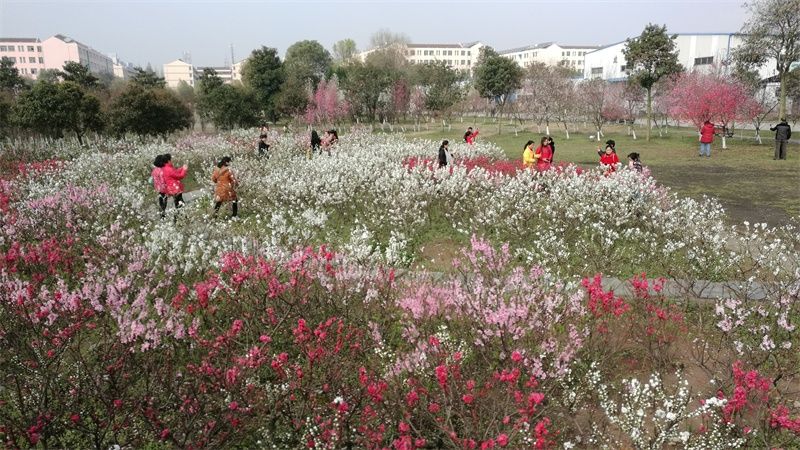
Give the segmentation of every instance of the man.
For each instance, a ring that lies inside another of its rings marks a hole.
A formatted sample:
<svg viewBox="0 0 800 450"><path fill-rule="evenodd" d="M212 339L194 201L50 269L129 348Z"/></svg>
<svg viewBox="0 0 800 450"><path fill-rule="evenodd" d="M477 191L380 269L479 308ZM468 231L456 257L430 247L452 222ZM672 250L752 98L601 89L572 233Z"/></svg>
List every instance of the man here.
<svg viewBox="0 0 800 450"><path fill-rule="evenodd" d="M770 127L770 131L776 131L775 140L775 153L774 160L786 160L786 148L788 140L791 138L791 128L787 123L785 118L782 118L780 123L774 127Z"/></svg>

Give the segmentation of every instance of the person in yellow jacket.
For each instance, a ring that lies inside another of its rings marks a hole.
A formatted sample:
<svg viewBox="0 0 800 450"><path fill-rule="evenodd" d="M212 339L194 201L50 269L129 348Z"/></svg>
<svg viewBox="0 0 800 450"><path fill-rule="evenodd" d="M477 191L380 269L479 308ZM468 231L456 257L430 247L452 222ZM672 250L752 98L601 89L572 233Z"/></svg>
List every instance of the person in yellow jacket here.
<svg viewBox="0 0 800 450"><path fill-rule="evenodd" d="M523 160L523 167L527 169L535 166L536 164L537 156L533 148L534 141L530 140L524 145Z"/></svg>

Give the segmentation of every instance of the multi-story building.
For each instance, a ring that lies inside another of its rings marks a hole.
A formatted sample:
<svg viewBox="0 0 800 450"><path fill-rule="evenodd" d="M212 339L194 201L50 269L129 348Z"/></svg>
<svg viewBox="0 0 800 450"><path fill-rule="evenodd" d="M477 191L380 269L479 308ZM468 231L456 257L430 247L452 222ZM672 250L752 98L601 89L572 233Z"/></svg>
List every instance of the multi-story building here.
<svg viewBox="0 0 800 450"><path fill-rule="evenodd" d="M407 44L404 49L407 60L412 64L419 64L442 61L452 68L471 72L477 61L480 54L480 49L485 46L480 41L462 44Z"/></svg>
<svg viewBox="0 0 800 450"><path fill-rule="evenodd" d="M92 48L69 37L59 34L49 38L42 42L44 54L44 65L46 69L50 69L61 70L66 62L77 62L87 67L91 73L98 74L114 74L114 63L110 57Z"/></svg>
<svg viewBox="0 0 800 450"><path fill-rule="evenodd" d="M503 51L498 53L515 61L520 66L524 68L529 66L535 62L543 63L550 66L561 65L577 71L583 72L584 55L600 48L599 46L575 45L564 45L551 42L537 44Z"/></svg>
<svg viewBox="0 0 800 450"><path fill-rule="evenodd" d="M202 76L204 69L213 69L220 78L226 83L230 83L241 80L241 68L244 61L241 61L230 66L196 66L179 59L163 65L164 77L168 87L176 88L182 80L191 86L195 86L196 81Z"/></svg>
<svg viewBox="0 0 800 450"><path fill-rule="evenodd" d="M731 60L732 50L742 44L742 36L736 33L693 33L689 34L677 34L676 43L678 60L686 70L709 70L728 67ZM583 70L585 78L600 78L613 81L617 81L627 79L629 72L623 52L627 41L621 41L601 48L586 54ZM774 75L774 64L770 61L759 70L762 80Z"/></svg>
<svg viewBox="0 0 800 450"><path fill-rule="evenodd" d="M134 72L134 67L129 63L122 62L116 55L112 55L111 57L113 64L113 69L115 78L120 78L124 80L129 80L133 76Z"/></svg>
<svg viewBox="0 0 800 450"><path fill-rule="evenodd" d="M36 79L41 70L45 69L45 62L42 42L37 38L0 38L0 58L7 58L11 60L21 76Z"/></svg>

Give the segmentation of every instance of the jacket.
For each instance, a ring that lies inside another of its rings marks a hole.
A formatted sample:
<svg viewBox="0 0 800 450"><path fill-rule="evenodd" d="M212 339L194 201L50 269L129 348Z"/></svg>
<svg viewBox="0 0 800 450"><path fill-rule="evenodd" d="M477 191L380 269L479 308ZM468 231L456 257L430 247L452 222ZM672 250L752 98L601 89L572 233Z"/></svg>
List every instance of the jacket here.
<svg viewBox="0 0 800 450"><path fill-rule="evenodd" d="M609 166L609 167L606 173L612 172L616 170L616 166L620 161L616 153L612 153L608 154L604 153L599 160L601 165Z"/></svg>
<svg viewBox="0 0 800 450"><path fill-rule="evenodd" d="M440 147L438 154L438 159L439 167L441 167L446 166L448 162L446 152L444 147Z"/></svg>
<svg viewBox="0 0 800 450"><path fill-rule="evenodd" d="M788 141L791 137L791 127L786 122L782 122L774 127L770 128L771 131L775 131L776 133L775 139L778 141Z"/></svg>
<svg viewBox="0 0 800 450"><path fill-rule="evenodd" d="M173 196L184 192L184 186L180 180L184 178L186 174L186 168L182 167L176 170L170 161L162 169L163 179L165 188L163 192L167 195Z"/></svg>
<svg viewBox="0 0 800 450"><path fill-rule="evenodd" d="M237 195L235 190L237 183L232 173L228 167L215 168L212 177L212 181L216 184L215 189L215 202L224 202L237 200Z"/></svg>
<svg viewBox="0 0 800 450"><path fill-rule="evenodd" d="M544 171L550 168L552 161L552 151L551 146L548 145L544 146L540 146L536 149L535 154L537 161L536 166L538 171Z"/></svg>
<svg viewBox="0 0 800 450"><path fill-rule="evenodd" d="M479 131L475 131L475 132L467 134L465 134L465 142L468 144L473 144L475 139L479 133Z"/></svg>
<svg viewBox="0 0 800 450"><path fill-rule="evenodd" d="M536 163L536 157L534 151L530 147L526 147L523 153L523 167L528 168L533 167Z"/></svg>
<svg viewBox="0 0 800 450"><path fill-rule="evenodd" d="M163 176L163 168L158 167L154 167L151 172L151 176L154 185L154 189L159 193L165 193L166 188Z"/></svg>
<svg viewBox="0 0 800 450"><path fill-rule="evenodd" d="M712 143L714 138L714 134L715 128L713 124L709 123L705 123L700 130L700 136L701 134L700 141L702 143Z"/></svg>

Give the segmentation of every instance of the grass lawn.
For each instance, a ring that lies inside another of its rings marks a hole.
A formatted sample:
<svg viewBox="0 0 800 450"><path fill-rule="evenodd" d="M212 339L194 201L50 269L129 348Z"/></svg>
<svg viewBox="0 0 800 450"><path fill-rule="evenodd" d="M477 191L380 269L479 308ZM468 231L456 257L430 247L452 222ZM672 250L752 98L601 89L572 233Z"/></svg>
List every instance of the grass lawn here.
<svg viewBox="0 0 800 450"><path fill-rule="evenodd" d="M617 143L617 151L622 161L627 162L626 155L634 151L640 153L643 164L650 167L653 175L663 184L681 194L696 198L706 195L718 198L734 223L743 221L766 222L771 225L782 225L794 217L800 217L800 144L789 144L787 161L774 161L774 143L772 133L768 133L761 146L752 141L752 131L745 131L745 138L728 139L726 150L722 150L721 138L717 137L712 145L712 158L700 158L697 134L693 130L671 128L665 137L658 137L657 130L649 143L644 140L644 130L638 128L639 139L633 140L622 126L609 126L602 141L613 138ZM556 144L555 161L567 161L586 167L598 164L596 150L598 142L589 140L590 128L571 132L571 139L567 140L562 129L550 128ZM528 139L538 141L542 134L534 127L515 132L512 126L504 125L502 134L497 134L497 124L474 124L480 129L479 138L496 144L503 149L509 159L521 158L523 146ZM462 142L464 130L469 124L454 123L450 131L441 128L405 133L408 138L418 137L436 140L448 139L452 142ZM438 148L431 148L431 154L435 157Z"/></svg>

